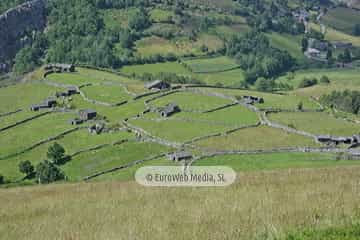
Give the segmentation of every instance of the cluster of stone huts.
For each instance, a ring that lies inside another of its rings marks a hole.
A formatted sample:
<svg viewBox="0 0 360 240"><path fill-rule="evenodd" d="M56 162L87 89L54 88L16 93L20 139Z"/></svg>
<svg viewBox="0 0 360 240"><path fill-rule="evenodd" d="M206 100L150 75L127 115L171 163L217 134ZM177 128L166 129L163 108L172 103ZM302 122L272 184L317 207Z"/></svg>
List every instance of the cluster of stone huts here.
<svg viewBox="0 0 360 240"><path fill-rule="evenodd" d="M325 60L326 58L327 53L328 49L332 48L337 49L348 49L353 47L352 43L339 41L327 42L327 41L310 38L309 40L308 38L308 48L305 53L306 56L310 58L316 58L320 60L321 59Z"/></svg>
<svg viewBox="0 0 360 240"><path fill-rule="evenodd" d="M264 103L264 99L260 97L252 96L244 95L246 96L242 96L242 98L246 104L260 104Z"/></svg>
<svg viewBox="0 0 360 240"><path fill-rule="evenodd" d="M88 128L89 133L92 134L99 134L104 130L105 126L104 124L98 123L94 125L93 125Z"/></svg>
<svg viewBox="0 0 360 240"><path fill-rule="evenodd" d="M79 92L78 88L74 86L71 86L67 88L66 91L62 92L57 92L55 96L58 97L67 97L72 95L79 94Z"/></svg>
<svg viewBox="0 0 360 240"><path fill-rule="evenodd" d="M52 98L48 98L46 99L42 102L38 104L34 104L30 106L30 110L33 111L37 111L41 109L50 108L55 107L57 103L56 100L57 99Z"/></svg>
<svg viewBox="0 0 360 240"><path fill-rule="evenodd" d="M322 135L317 137L318 142L328 144L334 144L336 145L341 144L345 144L353 146L357 146L360 145L360 134L358 135L354 135L350 137L335 137L328 135Z"/></svg>

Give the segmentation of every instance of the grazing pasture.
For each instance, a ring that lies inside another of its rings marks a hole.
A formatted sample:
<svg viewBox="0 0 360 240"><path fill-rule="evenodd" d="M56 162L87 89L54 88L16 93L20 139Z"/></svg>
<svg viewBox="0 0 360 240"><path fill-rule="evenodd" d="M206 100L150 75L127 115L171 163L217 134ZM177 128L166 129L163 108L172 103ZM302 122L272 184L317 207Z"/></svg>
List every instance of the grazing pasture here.
<svg viewBox="0 0 360 240"><path fill-rule="evenodd" d="M193 138L205 136L218 133L223 132L232 128L231 126L215 125L210 123L198 122L186 121L174 119L162 120L157 121L144 119L136 119L128 121L133 125L142 129L154 136L168 141L177 143L181 143L192 140Z"/></svg>
<svg viewBox="0 0 360 240"><path fill-rule="evenodd" d="M298 135L284 132L281 130L272 128L265 126L261 126L259 127L255 127L243 129L237 131L227 135L208 138L197 142L196 146L208 151L235 150L260 150L258 149L269 150L279 148L302 147L308 147L316 145L313 139Z"/></svg>
<svg viewBox="0 0 360 240"><path fill-rule="evenodd" d="M236 68L240 67L239 66L234 60L227 57L222 56L220 57L210 58L206 59L200 58L202 59L186 60L183 62L195 73L207 73L218 72L222 72Z"/></svg>
<svg viewBox="0 0 360 240"><path fill-rule="evenodd" d="M111 146L95 151L81 154L75 157L63 167L64 170L71 181L78 181L87 176L93 174L103 171L107 170L127 164L134 161L146 159L150 156L154 156L162 153L166 153L170 151L170 148L165 147L161 145L153 143L129 142L119 145Z"/></svg>
<svg viewBox="0 0 360 240"><path fill-rule="evenodd" d="M231 101L227 99L223 99L218 97L198 94L191 92L176 92L176 93L168 95L164 97L154 100L150 104L158 107L162 107L170 103L176 103L182 110L187 111L201 111L201 112L209 110L226 105L231 103Z"/></svg>
<svg viewBox="0 0 360 240"><path fill-rule="evenodd" d="M320 107L316 102L312 100L307 97L299 96L292 93L277 94L260 92L256 91L247 90L229 89L217 89L205 88L201 90L212 92L217 92L225 94L230 96L237 97L248 95L259 97L261 97L265 100L263 104L255 104L255 106L261 109L290 109L295 110L301 101L304 109L319 109Z"/></svg>
<svg viewBox="0 0 360 240"><path fill-rule="evenodd" d="M31 104L36 104L41 102L47 98L55 95L56 91L60 91L64 89L50 86L40 83L22 83L20 84L14 85L4 88L0 88L0 114L2 114L18 110L19 109L30 109Z"/></svg>
<svg viewBox="0 0 360 240"><path fill-rule="evenodd" d="M336 160L335 156L331 154L313 153L276 153L272 154L251 154L237 155L226 155L206 158L195 161L194 166L206 166L213 165L224 166L228 166L232 167L236 171L245 171L272 170L286 169L291 168L328 167L332 166L333 167L343 165L343 166L358 165L358 162L353 162L344 160L342 161Z"/></svg>
<svg viewBox="0 0 360 240"><path fill-rule="evenodd" d="M131 237L135 232L138 238L145 239L150 235L156 235L158 239L182 239L186 238L207 239L260 239L264 236L272 236L278 239L287 239L288 234L301 231L305 228L309 228L309 233L303 236L316 236L316 230L324 232L331 228L337 229L341 239L345 236L352 240L358 238L356 223L351 231L341 230L343 226L352 226L358 215L360 190L358 184L360 177L360 167L347 167L308 169L296 169L273 171L240 172L235 183L225 188L144 188L133 182L123 182L119 181L92 183L66 184L7 189L0 190L0 216L0 235L7 239L23 239L32 240L45 239L54 234L53 226L57 224L56 237L64 239L68 238L85 239L118 239Z"/></svg>
<svg viewBox="0 0 360 240"><path fill-rule="evenodd" d="M331 27L337 30L344 32L348 34L352 34L353 32L353 28L355 24L360 22L360 15L358 10L356 10L349 8L341 7L337 7L339 8L335 8L329 9L329 10L322 19L322 22L326 25Z"/></svg>
<svg viewBox="0 0 360 240"><path fill-rule="evenodd" d="M283 113L271 114L270 113L269 117L272 121L280 123L285 125L290 126L296 129L306 131L315 134L320 135L324 135L328 134L338 136L351 136L360 133L360 124L353 123L340 119L338 119L324 112L319 112L315 113L307 112L289 113L281 112Z"/></svg>
<svg viewBox="0 0 360 240"><path fill-rule="evenodd" d="M332 41L339 41L350 42L355 46L356 46L360 47L360 38L334 29L330 27L326 27L325 40ZM310 26L318 31L320 31L320 26L314 23L311 23Z"/></svg>

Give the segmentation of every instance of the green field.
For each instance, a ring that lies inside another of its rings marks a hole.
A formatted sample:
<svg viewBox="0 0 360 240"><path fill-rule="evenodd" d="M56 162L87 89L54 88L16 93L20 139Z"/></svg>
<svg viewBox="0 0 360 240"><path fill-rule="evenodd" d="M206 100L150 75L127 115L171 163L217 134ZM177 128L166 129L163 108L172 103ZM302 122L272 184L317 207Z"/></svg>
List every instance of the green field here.
<svg viewBox="0 0 360 240"><path fill-rule="evenodd" d="M179 107L185 111L205 111L209 110L226 105L232 102L227 99L223 99L218 97L210 96L203 95L190 92L179 92L154 100L150 104L158 107L162 107L170 103L175 103L179 105Z"/></svg>
<svg viewBox="0 0 360 240"><path fill-rule="evenodd" d="M278 82L288 83L297 89L301 81L305 78L318 78L318 82L322 76L326 76L330 79L330 84L319 84L312 87L304 88L299 89L295 90L296 94L304 96L308 96L319 97L332 91L337 90L344 90L348 89L355 90L360 90L360 85L358 79L359 73L360 75L360 70L355 68L356 69L317 69L303 70L294 72L293 76L294 78L290 79L286 76L283 76L277 79Z"/></svg>
<svg viewBox="0 0 360 240"><path fill-rule="evenodd" d="M268 170L280 169L297 168L319 167L323 167L345 165L351 165L358 164L358 162L344 161L340 161L336 160L334 155L329 154L297 153L275 153L273 154L239 155L228 155L206 158L196 161L194 165L197 166L206 166L213 165L224 166L228 166L232 167L236 171L245 171Z"/></svg>
<svg viewBox="0 0 360 240"><path fill-rule="evenodd" d="M282 49L288 51L292 57L299 59L303 59L305 58L301 48L301 39L303 39L299 36L295 36L288 34L281 34L273 32L266 35L269 37L271 45L279 49Z"/></svg>
<svg viewBox="0 0 360 240"><path fill-rule="evenodd" d="M175 15L172 11L168 11L160 9L154 9L150 11L150 18L152 22L168 22L172 21L172 19Z"/></svg>
<svg viewBox="0 0 360 240"><path fill-rule="evenodd" d="M238 67L238 65L234 60L227 57L214 57L216 58L201 59L189 60L185 60L184 63L195 73L206 73L219 72L223 72L229 70L231 70Z"/></svg>
<svg viewBox="0 0 360 240"><path fill-rule="evenodd" d="M37 104L41 102L47 98L55 95L56 91L60 91L64 89L45 85L46 84L34 83L31 84L26 83L22 84L18 84L4 88L0 88L0 114L6 113L20 109L24 109L28 110L32 104Z"/></svg>
<svg viewBox="0 0 360 240"><path fill-rule="evenodd" d="M154 36L144 38L136 42L136 56L147 57L155 55L160 55L173 54L177 56L182 56L190 54L198 55L202 55L206 54L202 51L201 47L205 45L210 51L215 51L219 49L223 46L223 41L217 37L213 35L205 34L201 34L196 41L191 41L188 39L183 37L170 40L165 39L160 37Z"/></svg>
<svg viewBox="0 0 360 240"><path fill-rule="evenodd" d="M332 41L339 41L350 42L355 46L360 46L360 38L351 35L337 30L327 26L325 36L325 40ZM312 23L311 22L311 27L318 31L320 31L320 26L316 24Z"/></svg>
<svg viewBox="0 0 360 240"><path fill-rule="evenodd" d="M264 126L259 126L261 127L256 127L244 129L239 130L235 132L225 136L214 137L199 141L196 145L205 150L210 151L233 150L257 150L262 149L266 150L279 148L300 147L314 146L315 144L314 139L308 138L298 135L286 133L280 130Z"/></svg>
<svg viewBox="0 0 360 240"><path fill-rule="evenodd" d="M352 34L353 28L355 24L360 22L360 15L358 11L350 8L338 7L339 8L334 8L329 10L326 15L322 18L322 22L326 25L331 27L337 30L342 31L348 34Z"/></svg>
<svg viewBox="0 0 360 240"><path fill-rule="evenodd" d="M125 66L120 69L120 71L126 74L136 74L141 75L145 73L158 74L162 72L171 73L187 76L191 76L207 84L211 85L215 85L220 84L224 86L239 86L244 79L244 73L242 69L236 69L222 72L214 73L193 73L184 66L184 65L177 62L166 62L164 63L149 64L139 65Z"/></svg>
<svg viewBox="0 0 360 240"><path fill-rule="evenodd" d="M68 163L63 167L64 170L71 181L78 181L87 176L102 171L111 169L115 167L119 167L128 163L138 160L142 160L150 156L157 155L160 153L165 153L170 151L170 149L166 147L157 144L151 143L130 142L120 145L112 146L99 150L95 152L91 152L82 154L75 157Z"/></svg>
<svg viewBox="0 0 360 240"><path fill-rule="evenodd" d="M124 91L123 87L119 86L103 85L100 85L96 86L88 86L81 89L84 93L89 99L98 101L108 103L114 104L129 100L130 96Z"/></svg>
<svg viewBox="0 0 360 240"><path fill-rule="evenodd" d="M296 95L293 93L277 94L267 93L255 91L246 90L228 89L218 89L204 88L203 91L213 92L217 92L225 94L229 96L233 96L234 97L248 95L259 97L261 97L265 100L263 104L256 104L257 107L261 109L296 109L299 103L302 102L304 109L319 109L319 105L314 101L306 97Z"/></svg>
<svg viewBox="0 0 360 240"><path fill-rule="evenodd" d="M301 112L297 113L286 113L270 114L269 117L271 120L288 126L292 126L297 129L306 131L314 134L321 135L325 135L327 134L339 136L351 136L360 132L360 125L335 118L326 113L314 113L308 112L306 113Z"/></svg>

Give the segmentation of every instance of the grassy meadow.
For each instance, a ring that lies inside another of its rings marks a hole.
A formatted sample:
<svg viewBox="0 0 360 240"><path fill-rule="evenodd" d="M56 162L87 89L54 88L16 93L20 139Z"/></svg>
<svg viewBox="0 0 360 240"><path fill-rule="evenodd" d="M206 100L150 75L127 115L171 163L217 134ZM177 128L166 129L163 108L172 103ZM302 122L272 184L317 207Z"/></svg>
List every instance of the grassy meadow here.
<svg viewBox="0 0 360 240"><path fill-rule="evenodd" d="M261 126L259 127L255 127L243 129L237 131L227 135L223 136L219 136L213 137L196 142L196 146L208 151L235 150L241 151L250 150L269 150L279 148L302 147L306 147L317 146L313 139L298 135L284 132L278 129L271 128L266 126Z"/></svg>
<svg viewBox="0 0 360 240"><path fill-rule="evenodd" d="M158 239L182 239L186 238L207 239L264 239L269 238L286 239L328 239L321 234L332 229L333 235L339 237L331 239L358 239L359 235L355 230L359 214L359 201L357 201L360 191L358 184L360 178L359 167L334 167L336 168L305 169L273 171L239 172L237 181L229 187L216 189L212 188L148 188L142 187L133 182L108 182L52 185L23 188L1 189L0 207L0 236L5 239L47 239L50 235L60 239L145 239L150 235L156 235ZM305 229L312 233L308 238L302 238ZM354 226L354 231L349 231L349 226ZM334 230L340 229L338 235ZM291 235L300 238L290 238ZM342 230L343 226L348 228Z"/></svg>
<svg viewBox="0 0 360 240"><path fill-rule="evenodd" d="M351 136L360 132L360 125L355 123L350 122L340 119L338 119L326 113L301 112L295 113L289 113L281 112L283 113L271 114L269 116L270 120L289 126L299 130L303 130L315 134L320 135L324 135L328 134L338 136Z"/></svg>

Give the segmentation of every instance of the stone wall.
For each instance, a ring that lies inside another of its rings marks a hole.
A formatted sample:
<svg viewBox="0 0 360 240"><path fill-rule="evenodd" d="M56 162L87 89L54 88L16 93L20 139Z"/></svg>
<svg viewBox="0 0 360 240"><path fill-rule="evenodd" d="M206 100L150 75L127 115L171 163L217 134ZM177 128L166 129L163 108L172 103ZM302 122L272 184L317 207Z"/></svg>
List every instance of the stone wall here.
<svg viewBox="0 0 360 240"><path fill-rule="evenodd" d="M3 71L8 70L12 59L14 58L18 50L30 42L24 38L26 34L32 31L41 31L45 28L46 24L46 15L45 0L33 0L20 5L7 11L0 16L0 72Z"/></svg>

